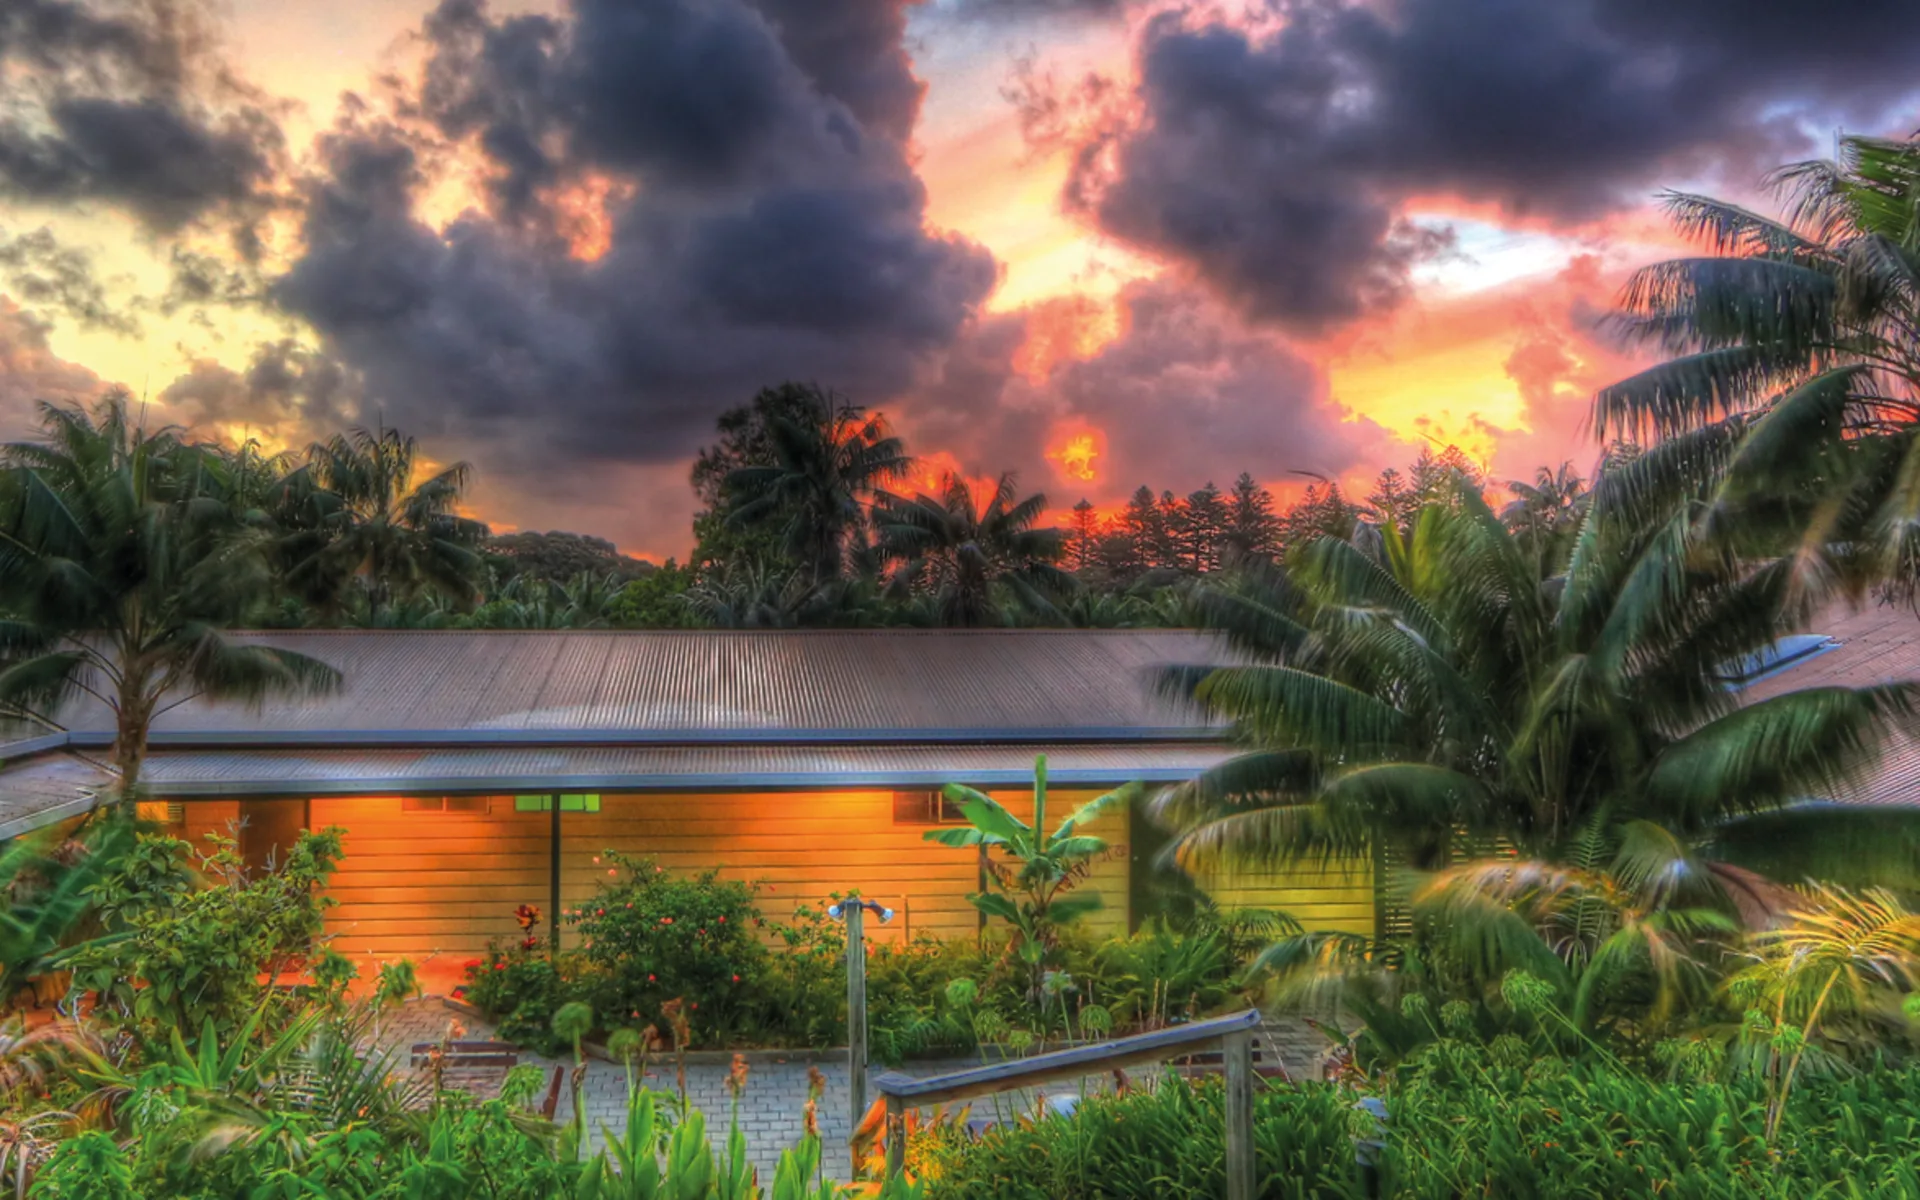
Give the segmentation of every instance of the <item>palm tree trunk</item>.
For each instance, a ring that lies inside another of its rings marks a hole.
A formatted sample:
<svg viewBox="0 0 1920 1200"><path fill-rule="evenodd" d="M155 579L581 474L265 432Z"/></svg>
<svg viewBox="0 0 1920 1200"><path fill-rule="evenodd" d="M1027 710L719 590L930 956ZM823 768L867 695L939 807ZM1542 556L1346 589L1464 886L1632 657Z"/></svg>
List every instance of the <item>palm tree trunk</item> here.
<svg viewBox="0 0 1920 1200"><path fill-rule="evenodd" d="M153 705L151 699L144 694L144 689L123 687L119 698L115 741L113 749L113 764L117 777L118 799L122 814L129 819L136 817L141 775L145 757Z"/></svg>
<svg viewBox="0 0 1920 1200"><path fill-rule="evenodd" d="M1765 1132L1770 1144L1775 1138L1795 1076L1817 1024L1823 1008L1841 974L1837 966L1818 995L1801 1032L1801 1039L1788 1061L1779 1090L1770 1107Z"/></svg>

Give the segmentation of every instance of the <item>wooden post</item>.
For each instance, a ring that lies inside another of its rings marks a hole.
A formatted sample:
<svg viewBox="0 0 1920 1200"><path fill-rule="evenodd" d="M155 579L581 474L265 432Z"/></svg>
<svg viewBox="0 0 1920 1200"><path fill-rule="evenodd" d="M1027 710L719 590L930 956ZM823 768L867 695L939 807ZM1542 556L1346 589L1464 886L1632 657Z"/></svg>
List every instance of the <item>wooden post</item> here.
<svg viewBox="0 0 1920 1200"><path fill-rule="evenodd" d="M550 804L550 862L549 914L550 944L553 952L557 954L561 948L561 870L562 854L561 795L553 794L548 797Z"/></svg>
<svg viewBox="0 0 1920 1200"><path fill-rule="evenodd" d="M1253 1083L1252 1034L1249 1030L1228 1034L1222 1041L1225 1079L1225 1151L1227 1200L1255 1200L1255 1170L1253 1128Z"/></svg>
<svg viewBox="0 0 1920 1200"><path fill-rule="evenodd" d="M846 954L848 999L849 1089L851 1100L851 1128L857 1132L865 1118L867 1107L867 1050L866 967L863 926L864 906L856 896L844 901L847 945ZM860 1166L857 1155L850 1149L852 1165L856 1176Z"/></svg>
<svg viewBox="0 0 1920 1200"><path fill-rule="evenodd" d="M885 1124L886 1146L886 1175L889 1180L905 1173L907 1126L904 1101L896 1097L887 1095Z"/></svg>

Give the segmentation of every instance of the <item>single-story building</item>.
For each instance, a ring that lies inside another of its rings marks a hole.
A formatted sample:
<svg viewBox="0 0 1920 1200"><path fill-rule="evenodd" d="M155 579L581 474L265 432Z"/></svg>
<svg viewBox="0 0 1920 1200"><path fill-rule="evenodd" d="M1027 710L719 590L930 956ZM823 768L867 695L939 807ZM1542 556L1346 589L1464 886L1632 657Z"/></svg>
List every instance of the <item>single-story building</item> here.
<svg viewBox="0 0 1920 1200"><path fill-rule="evenodd" d="M1151 687L1156 668L1217 653L1204 636L1180 631L338 631L250 635L331 662L344 676L337 694L247 707L183 698L155 720L145 769L146 811L184 838L233 829L250 861L262 862L304 828L344 828L346 857L331 889L334 946L353 957L462 960L517 932L515 906L581 903L604 877L603 849L654 856L662 866L762 881L770 915L855 888L898 912L883 936L971 935L980 917L964 898L982 885L978 854L925 842L927 828L959 818L938 790L949 781L974 785L1028 816L1035 755L1048 755L1053 815L1118 784L1183 780L1232 753L1217 726ZM107 788L112 719L99 702L79 697L58 715L63 730L0 745L0 838L76 816ZM1284 909L1310 927L1372 930L1377 896L1366 864L1210 882L1223 901ZM1113 846L1090 880L1106 901L1096 924L1116 932L1139 922L1153 905L1157 836L1142 818L1118 814L1091 828Z"/></svg>

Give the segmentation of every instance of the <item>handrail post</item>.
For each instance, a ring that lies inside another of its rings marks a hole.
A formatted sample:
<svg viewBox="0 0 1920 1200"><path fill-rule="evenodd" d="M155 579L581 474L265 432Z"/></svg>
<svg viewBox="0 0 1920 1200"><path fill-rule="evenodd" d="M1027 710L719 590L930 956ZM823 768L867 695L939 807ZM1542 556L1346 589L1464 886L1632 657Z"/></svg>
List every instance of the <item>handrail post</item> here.
<svg viewBox="0 0 1920 1200"><path fill-rule="evenodd" d="M865 1118L867 1106L867 1030L865 956L863 925L864 906L856 902L845 906L847 960L849 1067L849 1086L852 1112L850 1128L857 1131ZM859 1170L858 1153L850 1148L852 1168L856 1175Z"/></svg>
<svg viewBox="0 0 1920 1200"><path fill-rule="evenodd" d="M848 997L849 1087L852 1129L858 1134L867 1113L867 1085L868 1049L866 993L866 960L864 940L864 914L869 908L883 925L893 919L893 911L875 902L861 899L856 892L830 906L827 911L830 918L845 920L847 937L846 958ZM862 1164L851 1140L849 1144L850 1164L854 1177L858 1176Z"/></svg>
<svg viewBox="0 0 1920 1200"><path fill-rule="evenodd" d="M1228 1035L1222 1039L1225 1089L1225 1156L1227 1200L1254 1200L1255 1170L1253 1135L1253 1085L1252 1032L1240 1031Z"/></svg>

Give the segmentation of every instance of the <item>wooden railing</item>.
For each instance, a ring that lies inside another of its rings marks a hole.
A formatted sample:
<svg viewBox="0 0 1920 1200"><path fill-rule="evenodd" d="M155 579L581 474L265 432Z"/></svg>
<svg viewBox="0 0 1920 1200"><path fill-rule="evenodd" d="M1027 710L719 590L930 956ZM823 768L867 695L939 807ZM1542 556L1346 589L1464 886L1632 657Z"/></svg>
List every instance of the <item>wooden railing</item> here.
<svg viewBox="0 0 1920 1200"><path fill-rule="evenodd" d="M903 1171L906 1151L906 1110L934 1106L1172 1059L1215 1048L1222 1050L1226 1088L1226 1200L1254 1200L1254 1173L1252 1101L1254 1031L1263 1018L1256 1009L1233 1015L932 1077L918 1078L896 1073L885 1074L875 1081L886 1106L887 1169L890 1177Z"/></svg>

